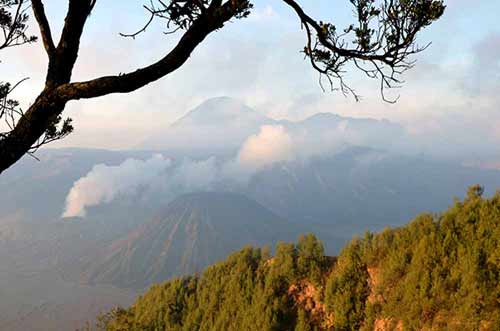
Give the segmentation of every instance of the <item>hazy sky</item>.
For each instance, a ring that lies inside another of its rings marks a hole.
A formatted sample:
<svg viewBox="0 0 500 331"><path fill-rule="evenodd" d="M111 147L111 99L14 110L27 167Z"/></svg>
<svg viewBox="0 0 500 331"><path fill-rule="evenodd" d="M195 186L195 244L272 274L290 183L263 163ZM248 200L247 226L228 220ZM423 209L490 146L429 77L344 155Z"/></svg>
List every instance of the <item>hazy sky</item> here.
<svg viewBox="0 0 500 331"><path fill-rule="evenodd" d="M70 103L65 114L74 118L76 132L64 141L52 146L72 146L114 148L130 148L138 145L149 136L165 129L169 124L206 99L223 95L238 98L259 111L274 118L300 119L318 112L330 112L357 117L385 118L402 123L413 134L421 137L422 144L434 144L436 139L472 150L496 150L500 137L500 29L496 22L498 7L497 0L447 0L447 12L441 20L421 34L420 43L434 42L427 51L417 57L419 61L415 69L405 76L407 84L395 94L401 94L401 100L394 106L382 102L378 90L378 82L368 81L359 74L349 75L350 82L364 98L360 103L334 92L323 93L318 84L318 77L299 53L304 44L304 36L296 17L280 0L256 0L254 13L247 19L229 24L220 31L210 36L181 69L169 76L137 92L126 95L107 96L100 99ZM91 16L84 35L79 59L73 80L89 79L103 75L129 71L161 58L175 43L178 36L163 36L160 22L135 40L121 38L118 32L133 32L147 19L141 1L122 1L100 0ZM16 94L27 106L42 88L47 59L39 42L35 45L3 52L0 65L1 79L13 81L28 76L32 78ZM300 2L313 17L345 26L352 21L352 13L347 0L301 0ZM67 0L44 1L56 36L63 22Z"/></svg>

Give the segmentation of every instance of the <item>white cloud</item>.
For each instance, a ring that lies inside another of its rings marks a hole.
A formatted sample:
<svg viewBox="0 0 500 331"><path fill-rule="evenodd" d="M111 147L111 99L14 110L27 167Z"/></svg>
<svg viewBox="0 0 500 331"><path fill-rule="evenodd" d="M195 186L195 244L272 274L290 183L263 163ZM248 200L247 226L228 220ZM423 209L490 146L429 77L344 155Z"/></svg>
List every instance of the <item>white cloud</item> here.
<svg viewBox="0 0 500 331"><path fill-rule="evenodd" d="M218 171L215 157L211 157L205 160L197 161L186 158L178 165L166 174L162 180L163 184L162 190L171 193L185 193L189 192L211 190L216 180Z"/></svg>
<svg viewBox="0 0 500 331"><path fill-rule="evenodd" d="M292 139L283 126L279 126L265 125L260 128L260 133L250 136L244 143L238 154L238 161L245 167L258 169L280 161L289 161L293 156L293 152Z"/></svg>
<svg viewBox="0 0 500 331"><path fill-rule="evenodd" d="M256 8L253 10L248 18L249 21L254 22L260 22L266 20L273 19L279 16L278 15L278 14L270 4L267 5L261 8Z"/></svg>

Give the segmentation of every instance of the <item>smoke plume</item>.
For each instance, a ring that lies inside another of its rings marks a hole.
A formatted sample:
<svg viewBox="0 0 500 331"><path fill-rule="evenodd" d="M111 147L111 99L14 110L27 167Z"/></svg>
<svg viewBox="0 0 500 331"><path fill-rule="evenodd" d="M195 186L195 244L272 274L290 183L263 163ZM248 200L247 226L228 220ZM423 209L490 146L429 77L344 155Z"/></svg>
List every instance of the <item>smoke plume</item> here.
<svg viewBox="0 0 500 331"><path fill-rule="evenodd" d="M94 206L104 203L109 203L117 196L121 194L130 194L134 192L142 186L148 186L160 177L166 168L170 166L171 161L159 154L155 154L149 159L144 161L133 159L129 159L117 166L109 166L102 164L95 165L91 171L84 177L75 182L66 199L66 207L62 217L86 217L86 207Z"/></svg>

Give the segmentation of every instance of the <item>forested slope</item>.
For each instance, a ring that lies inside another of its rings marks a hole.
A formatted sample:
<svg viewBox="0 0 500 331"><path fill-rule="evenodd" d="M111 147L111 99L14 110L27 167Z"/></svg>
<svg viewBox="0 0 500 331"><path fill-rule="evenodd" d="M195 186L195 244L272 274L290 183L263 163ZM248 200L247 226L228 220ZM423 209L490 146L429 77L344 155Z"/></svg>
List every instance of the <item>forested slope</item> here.
<svg viewBox="0 0 500 331"><path fill-rule="evenodd" d="M268 248L246 248L232 255L225 261L207 268L202 274L173 280L153 287L129 309L116 309L101 317L100 327L107 330L201 330L294 330L496 330L500 330L500 192L490 199L483 198L481 187L471 187L464 201L457 201L445 212L439 215L422 214L406 226L354 239L344 248L338 258L324 257L322 244L312 235L302 236L296 244L279 243L273 258Z"/></svg>

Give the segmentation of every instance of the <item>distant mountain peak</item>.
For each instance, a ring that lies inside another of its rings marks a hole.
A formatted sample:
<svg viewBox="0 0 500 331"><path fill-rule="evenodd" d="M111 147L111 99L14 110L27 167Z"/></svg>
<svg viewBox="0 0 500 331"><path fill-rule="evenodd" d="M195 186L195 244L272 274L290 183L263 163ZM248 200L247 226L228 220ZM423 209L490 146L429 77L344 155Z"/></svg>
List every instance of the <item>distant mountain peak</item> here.
<svg viewBox="0 0 500 331"><path fill-rule="evenodd" d="M257 112L238 99L227 97L217 97L206 100L175 122L172 126L173 127L197 125L201 126L205 126L235 124L246 125L257 123L263 123L271 120L265 116Z"/></svg>
<svg viewBox="0 0 500 331"><path fill-rule="evenodd" d="M234 105L238 105L245 106L244 102L236 98L234 98L226 96L221 96L217 97L214 97L207 99L200 104L199 107L205 106L209 107L209 106L213 105L217 106L223 104Z"/></svg>

